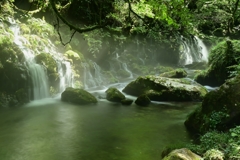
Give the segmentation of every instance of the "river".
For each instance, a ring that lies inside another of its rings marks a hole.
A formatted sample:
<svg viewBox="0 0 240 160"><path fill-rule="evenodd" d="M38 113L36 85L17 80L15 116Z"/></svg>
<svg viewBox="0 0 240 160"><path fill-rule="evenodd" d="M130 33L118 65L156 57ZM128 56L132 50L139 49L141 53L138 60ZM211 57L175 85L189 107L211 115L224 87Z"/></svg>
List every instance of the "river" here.
<svg viewBox="0 0 240 160"><path fill-rule="evenodd" d="M61 102L59 98L54 99L45 99L32 102L22 107L12 108L0 108L0 159L3 160L157 160L161 159L161 152L165 146L175 143L189 142L190 138L184 127L183 123L187 115L200 103L153 103L148 107L139 107L134 104L130 106L124 106L101 100L95 105L78 106Z"/></svg>

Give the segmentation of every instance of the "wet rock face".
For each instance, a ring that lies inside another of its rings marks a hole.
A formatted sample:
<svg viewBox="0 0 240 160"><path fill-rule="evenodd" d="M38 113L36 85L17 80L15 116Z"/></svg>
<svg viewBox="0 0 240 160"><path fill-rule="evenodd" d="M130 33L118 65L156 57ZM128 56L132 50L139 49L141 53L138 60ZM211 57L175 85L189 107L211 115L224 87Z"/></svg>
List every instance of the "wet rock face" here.
<svg viewBox="0 0 240 160"><path fill-rule="evenodd" d="M82 89L78 89L70 87L68 87L61 95L61 99L62 101L76 104L82 105L86 104L97 103L97 100L93 95L86 91Z"/></svg>
<svg viewBox="0 0 240 160"><path fill-rule="evenodd" d="M137 78L135 81L133 81L124 88L123 91L124 92L131 95L138 96L145 94L150 100L159 101L201 101L207 92L207 90L202 86L196 83L192 84L192 82L185 79L176 79L168 78L157 76L145 76Z"/></svg>
<svg viewBox="0 0 240 160"><path fill-rule="evenodd" d="M240 90L239 92L240 84L240 76L235 77L229 80L225 83L217 90L209 92L204 98L203 101L202 106L196 109L188 118L185 122L186 127L191 130L195 132L205 133L206 132L210 130L218 130L223 131L235 126L236 125L240 125Z"/></svg>

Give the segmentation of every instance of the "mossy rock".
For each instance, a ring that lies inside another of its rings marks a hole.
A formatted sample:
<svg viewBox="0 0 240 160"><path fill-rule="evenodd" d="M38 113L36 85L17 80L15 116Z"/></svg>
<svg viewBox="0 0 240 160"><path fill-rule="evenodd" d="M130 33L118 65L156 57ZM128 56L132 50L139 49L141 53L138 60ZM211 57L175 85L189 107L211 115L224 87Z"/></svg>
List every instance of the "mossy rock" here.
<svg viewBox="0 0 240 160"><path fill-rule="evenodd" d="M64 55L66 57L72 61L73 63L77 63L84 62L85 61L84 57L82 53L78 53L72 50L69 50L65 52Z"/></svg>
<svg viewBox="0 0 240 160"><path fill-rule="evenodd" d="M8 93L14 94L19 89L27 87L29 84L29 74L27 69L26 66L23 65L18 63L6 62L3 67L4 68L0 69L0 90L4 91Z"/></svg>
<svg viewBox="0 0 240 160"><path fill-rule="evenodd" d="M23 53L14 43L12 38L5 35L4 36L0 35L0 60L3 66L6 62L18 63L16 62L22 62L23 59L24 61L24 55Z"/></svg>
<svg viewBox="0 0 240 160"><path fill-rule="evenodd" d="M29 102L30 100L30 98L27 90L23 88L20 89L15 92L15 94L16 98L20 104L25 104Z"/></svg>
<svg viewBox="0 0 240 160"><path fill-rule="evenodd" d="M227 40L219 43L214 47L212 49L209 56L209 67L204 71L200 73L195 76L194 80L201 84L206 85L215 86L219 86L223 84L226 80L230 78L231 73L235 70L229 66L239 65L238 64L237 58L240 57L240 41L238 40Z"/></svg>
<svg viewBox="0 0 240 160"><path fill-rule="evenodd" d="M140 106L148 106L151 102L151 101L147 95L143 94L144 95L140 95L135 101L136 104Z"/></svg>
<svg viewBox="0 0 240 160"><path fill-rule="evenodd" d="M192 84L192 82L186 79L176 79L157 76L150 75L152 76L143 76L139 77L134 81L133 81L126 86L123 90L123 92L124 92L131 95L138 96L144 94L145 94L151 99L149 100L160 101L201 101L205 95L206 95L207 91L204 87L199 84L196 83Z"/></svg>
<svg viewBox="0 0 240 160"><path fill-rule="evenodd" d="M237 77L230 79L225 83L217 90L209 92L204 98L201 106L195 110L195 111L190 114L185 122L186 127L193 132L204 133L210 130L215 130L224 131L228 129L237 125L240 125L240 91L236 90L236 88L240 88L240 76L237 76Z"/></svg>
<svg viewBox="0 0 240 160"><path fill-rule="evenodd" d="M120 102L125 99L125 96L116 88L110 87L112 88L110 88L105 91L106 93L106 99L112 102Z"/></svg>
<svg viewBox="0 0 240 160"><path fill-rule="evenodd" d="M164 156L163 160L203 160L201 159L203 158L198 155L194 153L190 150L186 148L182 148L180 149L176 149L171 152L165 157Z"/></svg>
<svg viewBox="0 0 240 160"><path fill-rule="evenodd" d="M131 105L133 102L133 100L129 99L123 99L125 100L121 100L121 104L124 105Z"/></svg>
<svg viewBox="0 0 240 160"><path fill-rule="evenodd" d="M159 76L163 77L172 78L183 78L187 77L187 73L186 70L180 68L169 72L165 72L159 75Z"/></svg>
<svg viewBox="0 0 240 160"><path fill-rule="evenodd" d="M61 95L61 99L62 101L72 103L81 105L88 104L97 103L97 99L91 94L85 90L83 89L71 88L73 87L68 87Z"/></svg>
<svg viewBox="0 0 240 160"><path fill-rule="evenodd" d="M55 73L57 73L57 64L53 57L48 53L41 53L37 55L36 54L35 59L36 63L40 64L46 67L47 69L48 76L49 75Z"/></svg>

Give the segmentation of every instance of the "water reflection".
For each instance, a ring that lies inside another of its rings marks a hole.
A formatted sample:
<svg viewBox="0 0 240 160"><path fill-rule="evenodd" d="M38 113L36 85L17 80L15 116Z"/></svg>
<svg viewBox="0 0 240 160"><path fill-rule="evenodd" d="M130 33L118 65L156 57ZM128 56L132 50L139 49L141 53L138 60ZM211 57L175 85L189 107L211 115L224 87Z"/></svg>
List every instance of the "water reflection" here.
<svg viewBox="0 0 240 160"><path fill-rule="evenodd" d="M187 114L199 105L199 103L153 103L148 107L139 107L134 104L130 106L123 106L118 104L114 104L110 102L100 101L95 105L79 106L63 103L58 99L45 99L41 101L34 101L23 107L12 109L0 109L0 159L7 160L80 160L78 159L87 160L130 160L149 160L160 159L162 149L167 145L178 142L185 142L190 140L188 134L185 130L183 123Z"/></svg>

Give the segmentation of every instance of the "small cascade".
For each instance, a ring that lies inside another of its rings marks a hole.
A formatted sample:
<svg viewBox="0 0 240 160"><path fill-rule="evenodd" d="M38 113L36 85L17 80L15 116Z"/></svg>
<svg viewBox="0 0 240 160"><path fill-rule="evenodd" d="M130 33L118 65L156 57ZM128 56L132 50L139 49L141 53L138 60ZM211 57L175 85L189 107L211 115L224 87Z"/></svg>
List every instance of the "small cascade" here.
<svg viewBox="0 0 240 160"><path fill-rule="evenodd" d="M192 64L194 62L207 62L208 60L208 51L206 47L202 41L201 39L196 36L190 37L192 38L186 38L182 36L179 36L179 41L181 45L180 46L180 55L181 53L180 62L178 62L182 65Z"/></svg>
<svg viewBox="0 0 240 160"><path fill-rule="evenodd" d="M128 68L126 63L122 63L123 69L128 72L130 76L129 77L129 78L133 78L133 74L132 73Z"/></svg>
<svg viewBox="0 0 240 160"><path fill-rule="evenodd" d="M202 56L202 60L206 62L208 62L208 49L207 48L201 39L196 36L195 37L196 41L197 39L197 43L201 50Z"/></svg>
<svg viewBox="0 0 240 160"><path fill-rule="evenodd" d="M119 53L116 53L116 58L115 58L118 63L120 69L122 69L129 73L129 77L127 78L133 78L133 74L128 68L126 63L121 61L119 58L121 57L117 54Z"/></svg>
<svg viewBox="0 0 240 160"><path fill-rule="evenodd" d="M96 87L97 86L96 82L95 82L90 70L89 65L86 63L82 63L82 67L84 68L84 72L83 76L84 80L83 79L84 84L84 88L87 89L92 87Z"/></svg>
<svg viewBox="0 0 240 160"><path fill-rule="evenodd" d="M74 81L71 68L70 62L64 61L60 63L58 63L58 67L59 71L58 72L60 76L60 82L59 91L60 93L64 91L66 89L64 88L70 87L74 87L73 81L74 83Z"/></svg>
<svg viewBox="0 0 240 160"><path fill-rule="evenodd" d="M60 80L59 87L58 91L61 92L67 87L73 87L73 79L71 67L70 62L64 60L64 58L62 54L57 51L55 46L53 45L51 41L46 38L46 39L48 43L45 43L41 42L41 38L40 38L36 35L31 35L37 40L39 44L37 48L31 48L31 49L28 47L32 46L30 42L25 37L21 35L20 30L19 24L18 23L14 21L14 19L9 18L10 26L11 31L14 33L14 42L20 49L23 53L25 58L25 62L24 63L28 69L29 71L32 82L32 89L31 93L33 93L33 100L36 100L46 98L50 96L49 90L50 90L49 82L48 77L46 72L46 68L42 65L36 63L35 59L34 59L37 54L43 53L47 53L51 55L54 59L56 62L58 67L57 70Z"/></svg>
<svg viewBox="0 0 240 160"><path fill-rule="evenodd" d="M103 77L101 73L101 69L100 66L99 66L94 62L92 62L94 67L95 75L95 77L94 77L97 84L97 86L99 86L104 83Z"/></svg>

